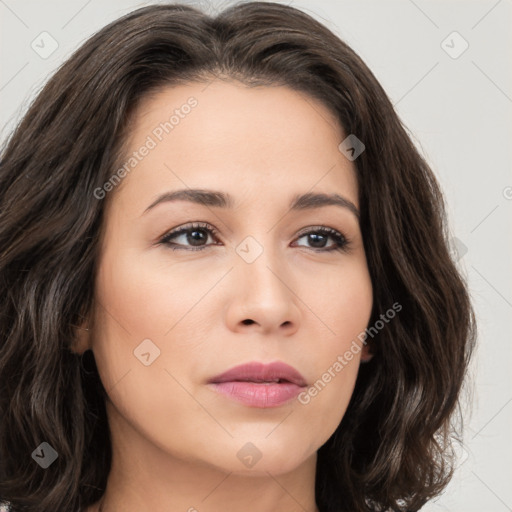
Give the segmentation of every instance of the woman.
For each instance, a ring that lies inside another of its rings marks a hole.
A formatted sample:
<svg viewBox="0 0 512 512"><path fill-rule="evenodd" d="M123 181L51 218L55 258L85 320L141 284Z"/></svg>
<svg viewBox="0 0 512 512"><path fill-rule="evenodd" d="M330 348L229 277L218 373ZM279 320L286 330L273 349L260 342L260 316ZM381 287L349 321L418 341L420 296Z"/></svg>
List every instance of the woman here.
<svg viewBox="0 0 512 512"><path fill-rule="evenodd" d="M350 511L417 510L444 489L453 474L454 417L475 339L475 321L466 285L450 257L443 198L433 172L414 147L380 84L353 50L321 24L297 9L276 3L250 2L231 7L213 18L187 5L154 5L134 11L94 34L57 72L36 99L2 151L0 174L0 335L0 498L14 510L107 512L145 510L232 511Z"/></svg>

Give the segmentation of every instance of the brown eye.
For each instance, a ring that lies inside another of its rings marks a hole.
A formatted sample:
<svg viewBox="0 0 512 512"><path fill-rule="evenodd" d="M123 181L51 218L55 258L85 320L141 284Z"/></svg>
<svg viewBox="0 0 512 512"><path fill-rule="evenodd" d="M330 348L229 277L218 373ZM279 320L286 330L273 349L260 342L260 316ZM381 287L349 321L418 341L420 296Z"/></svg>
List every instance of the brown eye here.
<svg viewBox="0 0 512 512"><path fill-rule="evenodd" d="M321 226L302 233L299 237L299 239L307 237L307 242L311 244L312 248L318 252L326 252L336 250L344 251L349 244L349 240L341 233L336 230L323 226ZM332 245L326 248L326 243L330 237L334 242Z"/></svg>
<svg viewBox="0 0 512 512"><path fill-rule="evenodd" d="M216 229L205 223L197 223L195 224L181 227L165 235L160 241L160 243L170 246L173 250L179 249L190 250L201 250L207 247L205 244L208 240L209 235L213 237L217 234ZM176 243L173 241L181 237L183 243Z"/></svg>
<svg viewBox="0 0 512 512"><path fill-rule="evenodd" d="M216 239L217 232L213 227L206 223L195 223L177 228L164 236L159 243L168 246L174 250L187 250L191 251L202 250L212 245L219 245L207 243L209 236ZM343 234L332 228L323 226L319 226L302 233L297 239L306 238L311 247L314 252L346 251L350 242ZM329 238L333 240L332 244L326 247ZM180 238L183 238L179 244L174 241Z"/></svg>

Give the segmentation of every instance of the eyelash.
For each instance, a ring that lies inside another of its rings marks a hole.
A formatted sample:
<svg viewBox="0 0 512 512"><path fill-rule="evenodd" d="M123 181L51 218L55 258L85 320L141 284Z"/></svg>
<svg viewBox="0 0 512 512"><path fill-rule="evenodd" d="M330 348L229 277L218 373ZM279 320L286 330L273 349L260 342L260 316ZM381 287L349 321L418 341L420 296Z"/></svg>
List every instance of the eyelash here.
<svg viewBox="0 0 512 512"><path fill-rule="evenodd" d="M218 231L207 223L202 223L198 222L190 225L186 225L168 233L162 237L158 243L169 246L172 250L179 250L198 251L203 250L211 246L211 244L193 248L182 246L169 241L184 233L191 232L198 229L206 231L215 238L217 238ZM298 237L298 239L311 234L319 234L331 236L336 243L331 247L326 249L311 248L312 252L331 252L333 251L348 252L351 242L346 236L330 227L322 226L318 226L312 228L307 231L301 233Z"/></svg>

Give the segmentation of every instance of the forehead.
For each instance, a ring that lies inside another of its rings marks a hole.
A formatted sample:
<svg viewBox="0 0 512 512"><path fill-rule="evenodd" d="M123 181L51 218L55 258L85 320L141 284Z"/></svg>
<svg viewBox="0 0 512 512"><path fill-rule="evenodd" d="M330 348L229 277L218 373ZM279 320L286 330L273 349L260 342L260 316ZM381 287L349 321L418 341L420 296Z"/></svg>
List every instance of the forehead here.
<svg viewBox="0 0 512 512"><path fill-rule="evenodd" d="M333 113L319 101L305 94L282 86L248 87L240 83L215 80L208 83L194 83L163 88L144 98L133 113L125 146L124 164L131 160L127 174L117 191L133 206L143 210L154 197L164 191L187 188L221 189L236 198L252 191L261 198L276 199L279 195L284 200L298 193L313 192L340 192L357 205L357 184L354 165L339 151L338 146L346 136Z"/></svg>

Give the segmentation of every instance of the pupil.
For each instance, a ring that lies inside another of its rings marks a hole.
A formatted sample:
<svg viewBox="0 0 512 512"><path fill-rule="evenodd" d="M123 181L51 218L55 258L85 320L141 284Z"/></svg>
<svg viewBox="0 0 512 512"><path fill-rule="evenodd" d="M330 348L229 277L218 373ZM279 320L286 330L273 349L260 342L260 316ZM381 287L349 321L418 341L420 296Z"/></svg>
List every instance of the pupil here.
<svg viewBox="0 0 512 512"><path fill-rule="evenodd" d="M320 241L320 244L317 246L319 247L323 247L322 241L323 242L325 243L325 235L321 234L311 234L309 235L310 239L310 244L311 242L313 246ZM315 240L316 238L316 242ZM312 239L312 243L311 241Z"/></svg>
<svg viewBox="0 0 512 512"><path fill-rule="evenodd" d="M189 242L192 241L191 245L201 245L194 242L201 242L202 239L204 239L204 231L198 230L197 229L192 231L189 234ZM196 235L199 234L199 237L195 237L194 235Z"/></svg>

